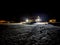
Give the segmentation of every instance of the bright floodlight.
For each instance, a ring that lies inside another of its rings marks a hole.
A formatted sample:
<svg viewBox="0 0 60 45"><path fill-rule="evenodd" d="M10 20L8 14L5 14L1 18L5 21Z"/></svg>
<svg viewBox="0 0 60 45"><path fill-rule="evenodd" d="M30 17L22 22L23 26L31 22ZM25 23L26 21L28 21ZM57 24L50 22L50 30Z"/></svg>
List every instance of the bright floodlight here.
<svg viewBox="0 0 60 45"><path fill-rule="evenodd" d="M34 21L39 22L41 21L41 20L39 16L38 16L36 20Z"/></svg>
<svg viewBox="0 0 60 45"><path fill-rule="evenodd" d="M39 19L34 20L37 22L41 20Z"/></svg>
<svg viewBox="0 0 60 45"><path fill-rule="evenodd" d="M26 18L26 22L29 22L28 18L27 20Z"/></svg>

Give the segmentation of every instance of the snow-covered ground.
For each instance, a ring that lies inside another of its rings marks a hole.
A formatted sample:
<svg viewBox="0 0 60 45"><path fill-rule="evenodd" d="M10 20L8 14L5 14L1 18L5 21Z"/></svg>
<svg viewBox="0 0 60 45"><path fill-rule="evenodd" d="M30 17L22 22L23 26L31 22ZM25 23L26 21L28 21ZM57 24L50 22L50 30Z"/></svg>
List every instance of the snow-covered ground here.
<svg viewBox="0 0 60 45"><path fill-rule="evenodd" d="M60 27L54 26L50 24L33 24L33 25L28 25L29 24L19 25L19 24L14 24L14 25L3 25L2 27L0 26L0 41L2 42L0 44L2 44L2 45L60 45L59 41L60 42L60 37L59 37L60 36ZM4 29L1 28L3 27ZM2 30L1 29L2 29Z"/></svg>

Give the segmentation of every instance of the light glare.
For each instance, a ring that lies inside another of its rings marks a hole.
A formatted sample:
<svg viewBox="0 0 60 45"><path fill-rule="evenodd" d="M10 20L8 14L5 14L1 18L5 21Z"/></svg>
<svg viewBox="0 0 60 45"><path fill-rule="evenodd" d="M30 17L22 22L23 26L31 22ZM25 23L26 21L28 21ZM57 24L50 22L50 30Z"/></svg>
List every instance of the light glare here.
<svg viewBox="0 0 60 45"><path fill-rule="evenodd" d="M26 22L29 22L28 18L27 20L26 18Z"/></svg>

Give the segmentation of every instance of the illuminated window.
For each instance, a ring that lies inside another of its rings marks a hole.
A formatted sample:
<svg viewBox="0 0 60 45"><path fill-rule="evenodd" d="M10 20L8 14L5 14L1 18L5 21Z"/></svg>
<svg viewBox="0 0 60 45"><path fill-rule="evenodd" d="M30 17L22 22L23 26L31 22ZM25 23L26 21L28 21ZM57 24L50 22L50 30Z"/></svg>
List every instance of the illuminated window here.
<svg viewBox="0 0 60 45"><path fill-rule="evenodd" d="M51 23L55 23L56 21L56 19L50 19L49 22Z"/></svg>

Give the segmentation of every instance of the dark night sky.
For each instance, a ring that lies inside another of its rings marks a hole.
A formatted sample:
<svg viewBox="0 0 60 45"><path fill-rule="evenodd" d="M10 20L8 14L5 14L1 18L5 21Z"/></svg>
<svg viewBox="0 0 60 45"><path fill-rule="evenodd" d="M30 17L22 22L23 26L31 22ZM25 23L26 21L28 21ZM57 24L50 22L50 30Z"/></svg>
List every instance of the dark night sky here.
<svg viewBox="0 0 60 45"><path fill-rule="evenodd" d="M11 20L17 20L22 17L25 16L36 16L33 14L39 14L37 13L42 14L40 13L44 14L46 14L50 17L48 18L56 18L58 22L59 21L60 21L59 19L58 21L59 17L60 14L59 13L59 8L50 7L52 8L49 7L47 8L26 8L14 9L2 9L1 11L2 13L0 15L0 19Z"/></svg>

